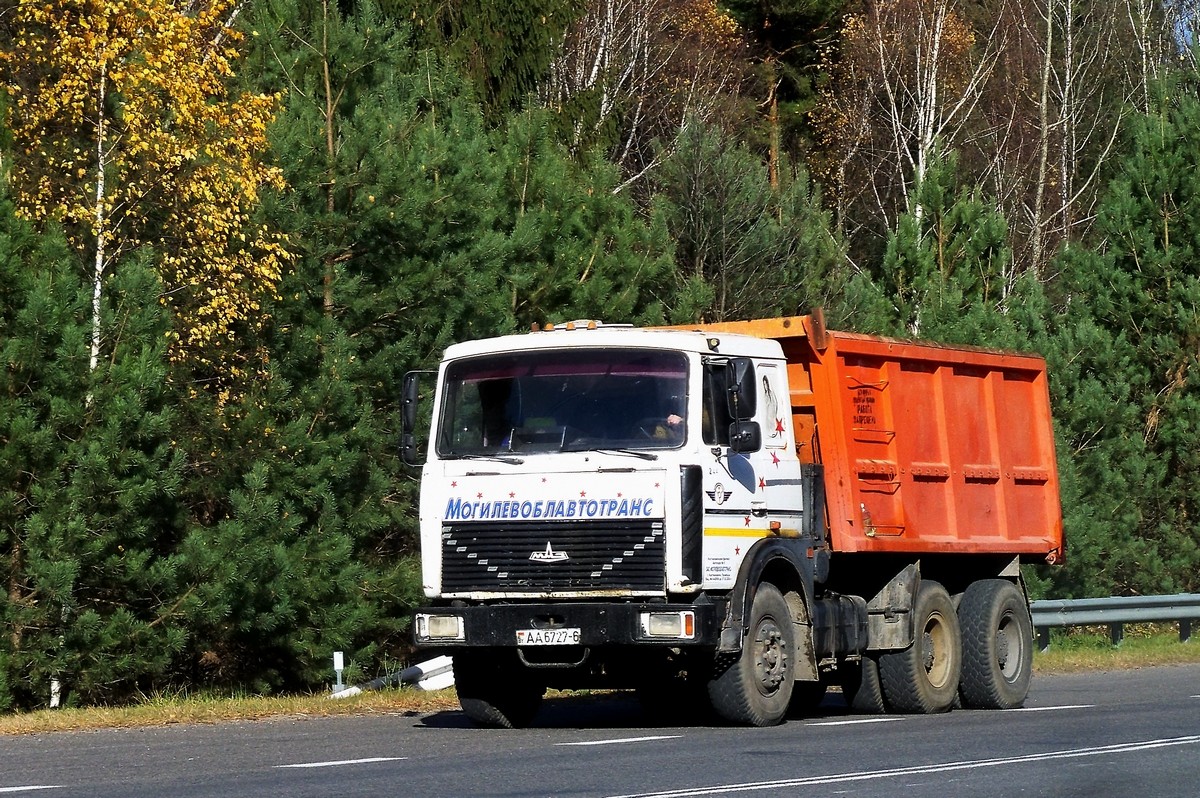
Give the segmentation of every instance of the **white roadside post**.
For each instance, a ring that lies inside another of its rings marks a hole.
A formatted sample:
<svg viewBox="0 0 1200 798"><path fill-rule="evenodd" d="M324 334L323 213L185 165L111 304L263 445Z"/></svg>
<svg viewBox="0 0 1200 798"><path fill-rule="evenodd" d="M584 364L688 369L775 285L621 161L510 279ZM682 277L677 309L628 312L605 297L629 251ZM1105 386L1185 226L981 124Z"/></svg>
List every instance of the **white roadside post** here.
<svg viewBox="0 0 1200 798"><path fill-rule="evenodd" d="M336 677L336 683L334 687L334 693L340 692L344 689L344 685L342 679L344 668L344 656L342 651L335 651L333 655L333 660Z"/></svg>

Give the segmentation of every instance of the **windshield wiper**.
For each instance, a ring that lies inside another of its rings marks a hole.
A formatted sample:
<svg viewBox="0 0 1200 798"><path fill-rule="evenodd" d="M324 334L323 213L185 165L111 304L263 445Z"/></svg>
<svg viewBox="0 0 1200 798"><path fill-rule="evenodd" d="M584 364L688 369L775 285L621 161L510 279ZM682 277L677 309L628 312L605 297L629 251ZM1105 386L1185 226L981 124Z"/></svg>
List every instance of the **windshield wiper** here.
<svg viewBox="0 0 1200 798"><path fill-rule="evenodd" d="M455 454L444 455L442 459L447 460L463 459L468 460L476 460L500 462L512 465L518 465L524 462L524 458L496 455L474 454Z"/></svg>
<svg viewBox="0 0 1200 798"><path fill-rule="evenodd" d="M644 451L626 448L596 448L592 450L601 453L631 456L646 460L657 460L659 455Z"/></svg>

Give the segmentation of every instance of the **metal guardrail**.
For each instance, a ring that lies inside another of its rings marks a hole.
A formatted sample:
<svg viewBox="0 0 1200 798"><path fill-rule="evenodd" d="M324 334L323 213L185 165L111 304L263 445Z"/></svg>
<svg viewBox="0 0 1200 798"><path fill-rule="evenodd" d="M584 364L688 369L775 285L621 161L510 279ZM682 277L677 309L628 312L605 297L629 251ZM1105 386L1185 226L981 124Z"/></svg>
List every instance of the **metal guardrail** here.
<svg viewBox="0 0 1200 798"><path fill-rule="evenodd" d="M1172 595L1042 600L1031 602L1031 613L1040 649L1044 652L1050 645L1050 628L1084 625L1108 625L1113 645L1119 644L1123 638L1123 624L1129 623L1178 621L1180 642L1189 641L1192 621L1200 621L1200 594L1176 594Z"/></svg>

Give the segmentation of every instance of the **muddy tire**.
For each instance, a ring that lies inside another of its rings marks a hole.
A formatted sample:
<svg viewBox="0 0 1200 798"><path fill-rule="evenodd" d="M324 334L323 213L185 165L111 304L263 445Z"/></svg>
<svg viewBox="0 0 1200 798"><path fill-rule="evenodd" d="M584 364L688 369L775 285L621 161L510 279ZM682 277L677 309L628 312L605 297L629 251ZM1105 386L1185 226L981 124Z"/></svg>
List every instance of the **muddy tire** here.
<svg viewBox="0 0 1200 798"><path fill-rule="evenodd" d="M941 584L931 581L923 581L919 590L914 608L915 641L906 650L884 653L879 660L880 675L885 697L890 707L898 712L928 714L949 711L956 700L962 668L962 640L958 617L952 599Z"/></svg>
<svg viewBox="0 0 1200 798"><path fill-rule="evenodd" d="M841 680L843 695L849 708L854 712L862 714L885 714L888 710L881 682L878 661L864 654L858 664L846 663L838 669L843 672Z"/></svg>
<svg viewBox="0 0 1200 798"><path fill-rule="evenodd" d="M1022 707L1027 696L1032 672L1033 632L1028 606L1017 584L1001 579L979 580L969 586L960 603L958 614L962 630L963 660L960 693L964 706L987 709L1008 709Z"/></svg>
<svg viewBox="0 0 1200 798"><path fill-rule="evenodd" d="M456 690L463 713L476 725L494 728L521 728L529 725L538 712L546 689L534 680L505 652L490 654L473 653L457 654L453 657Z"/></svg>
<svg viewBox="0 0 1200 798"><path fill-rule="evenodd" d="M758 586L752 602L749 629L740 653L719 658L714 677L709 681L708 690L713 707L722 718L734 723L756 726L771 726L782 722L786 715L792 695L796 651L793 619L787 603L780 591L772 584L765 583Z"/></svg>

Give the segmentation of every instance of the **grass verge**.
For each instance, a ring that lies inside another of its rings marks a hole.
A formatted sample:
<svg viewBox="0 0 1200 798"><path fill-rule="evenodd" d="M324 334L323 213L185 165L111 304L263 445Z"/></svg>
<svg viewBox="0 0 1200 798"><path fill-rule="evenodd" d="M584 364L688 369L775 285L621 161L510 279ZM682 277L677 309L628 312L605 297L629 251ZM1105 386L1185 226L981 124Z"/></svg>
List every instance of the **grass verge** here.
<svg viewBox="0 0 1200 798"><path fill-rule="evenodd" d="M7 735L120 728L136 728L183 724L197 724L274 719L291 719L345 715L384 714L415 715L458 707L453 689L428 692L406 687L365 693L350 698L332 699L326 694L276 697L248 696L153 696L130 706L69 708L0 715L0 735Z"/></svg>
<svg viewBox="0 0 1200 798"><path fill-rule="evenodd" d="M0 715L0 735L11 735L121 728L139 728L171 725L373 714L415 715L458 708L453 689L429 692L406 687L365 693L347 699L330 699L326 694L277 697L239 696L153 696L131 706L72 708ZM1054 632L1048 652L1035 652L1034 673L1059 673L1129 669L1177 664L1200 663L1200 639L1180 644L1175 627L1148 625L1126 628L1126 636L1120 646L1112 646L1106 628L1085 628Z"/></svg>
<svg viewBox="0 0 1200 798"><path fill-rule="evenodd" d="M1053 630L1050 648L1045 652L1035 651L1034 664L1035 673L1060 673L1093 670L1118 670L1167 665L1200 663L1200 638L1180 643L1177 630L1173 625L1155 624L1126 626L1124 639L1119 646L1112 646L1107 627L1078 627L1069 631Z"/></svg>

